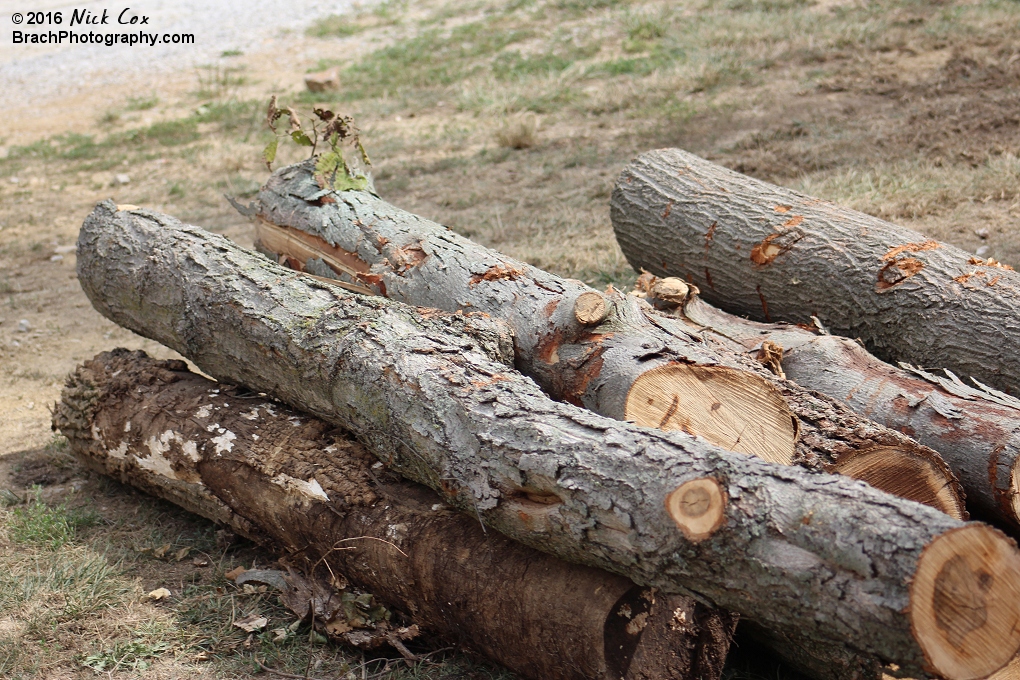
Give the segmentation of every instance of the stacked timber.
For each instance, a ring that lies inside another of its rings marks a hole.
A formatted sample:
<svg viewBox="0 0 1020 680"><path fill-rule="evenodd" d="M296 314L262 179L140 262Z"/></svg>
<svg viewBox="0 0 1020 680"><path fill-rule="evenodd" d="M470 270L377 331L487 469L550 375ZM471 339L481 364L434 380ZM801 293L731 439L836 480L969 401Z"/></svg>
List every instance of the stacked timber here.
<svg viewBox="0 0 1020 680"><path fill-rule="evenodd" d="M464 284L448 283L457 295L473 289L519 297L517 307L538 304L535 326L553 329L550 353L542 355L539 342L551 333L523 336L512 314L462 298L456 310L417 309L379 295L359 295L267 261L215 236L157 213L101 204L85 222L79 241L79 281L97 309L117 323L174 348L218 380L266 393L347 431L392 471L433 489L443 500L520 543L565 560L615 573L665 596L689 596L748 618L783 652L797 652L819 677L874 677L882 664L906 674L959 678L983 678L1006 664L1020 645L1020 558L1013 543L987 525L962 522L940 511L820 470L869 444L865 432L927 453L925 448L782 379L754 360L678 329L681 322L651 313L635 300L607 294L605 319L597 300L536 270L507 271L508 260L484 261ZM573 388L574 401L627 418L628 395L653 377L641 370L643 360L665 377L666 398L654 389L640 395L665 414L672 408L724 409L676 381L674 366L699 366L698 360L731 376L708 384L728 396L727 420L761 412L760 439L781 438L778 413L790 418L794 453L802 452L811 469L778 464L710 439L615 420L550 397L511 366L526 367L551 394L557 378ZM194 433L173 426L141 447L119 434L100 432L98 455L130 478L144 479L135 469L161 467L177 482L197 466L207 487ZM435 235L410 243L372 232L372 221L357 219L364 238L342 249L348 253L383 251L386 259L344 283L389 294L438 263ZM330 493L316 475L256 465L240 451L233 463L253 467L258 475L289 475L300 488ZM327 192L316 199L322 207L370 200L361 192ZM212 447L239 446L237 432L223 428ZM259 514L264 505L241 499L231 512ZM634 322L647 343L641 356L628 335ZM631 382L602 384L604 370ZM659 343L649 326L680 340ZM543 297L539 281L559 296ZM850 433L832 423L855 423ZM514 286L485 288L494 281Z"/></svg>
<svg viewBox="0 0 1020 680"><path fill-rule="evenodd" d="M870 216L740 175L677 149L645 153L626 168L616 185L611 202L614 231L627 258L634 267L665 277L680 277L701 291L672 306L668 313L739 351L758 354L768 347L778 348L781 370L800 385L843 401L859 413L902 432L939 452L962 481L971 509L1016 529L1020 524L1020 400L980 381L1015 391L1020 341L1015 322L1020 278L1009 266L978 259L956 248ZM882 357L901 360L897 367L887 364L850 339L828 334L829 330L858 338ZM946 368L941 375L905 362ZM756 322L720 311L704 299L732 313L760 320ZM648 281L642 294L655 299ZM969 386L956 374L971 377Z"/></svg>
<svg viewBox="0 0 1020 680"><path fill-rule="evenodd" d="M967 517L957 480L938 454L895 431L861 417L841 403L781 379L760 364L686 329L651 316L633 299L611 289L603 294L575 280L555 276L475 243L438 224L393 206L365 191L324 192L314 178L314 162L305 162L276 171L260 192L254 205L241 210L255 221L260 248L296 268L335 277L346 286L414 305L456 312L482 312L507 321L513 333L515 366L552 396L611 418L666 430L683 430L730 450L755 455L768 461L848 474L894 494L929 504L957 518ZM910 471L910 475L887 473L890 468Z"/></svg>

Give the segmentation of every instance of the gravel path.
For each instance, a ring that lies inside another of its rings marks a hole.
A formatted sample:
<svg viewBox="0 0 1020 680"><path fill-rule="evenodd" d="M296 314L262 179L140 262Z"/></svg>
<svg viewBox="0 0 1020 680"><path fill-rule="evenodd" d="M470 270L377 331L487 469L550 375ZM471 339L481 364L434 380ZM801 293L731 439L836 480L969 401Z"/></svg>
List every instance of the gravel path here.
<svg viewBox="0 0 1020 680"><path fill-rule="evenodd" d="M0 88L7 100L25 104L153 74L172 72L212 62L226 49L252 53L266 48L291 31L301 31L319 17L350 10L352 0L123 0L116 4L108 1L27 0L0 0ZM13 30L38 31L46 28L107 33L144 31L148 33L194 33L194 45L58 45L13 45ZM11 15L28 11L63 12L63 25L50 27L15 25ZM100 16L105 8L110 15L107 26L68 26L71 12L76 9L86 9ZM132 8L125 16L135 14L149 16L147 26L117 26L117 16L126 7Z"/></svg>

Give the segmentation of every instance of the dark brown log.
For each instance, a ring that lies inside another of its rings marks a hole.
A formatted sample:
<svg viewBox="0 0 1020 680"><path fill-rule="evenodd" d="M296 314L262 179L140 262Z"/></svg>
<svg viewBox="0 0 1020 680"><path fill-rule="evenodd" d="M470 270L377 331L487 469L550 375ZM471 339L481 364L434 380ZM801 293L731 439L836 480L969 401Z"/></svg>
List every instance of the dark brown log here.
<svg viewBox="0 0 1020 680"><path fill-rule="evenodd" d="M722 312L694 295L682 304L664 313L688 321L696 331L709 332L737 350L757 355L763 346L780 347L781 370L791 379L805 387L843 400L861 414L902 432L940 452L958 476L967 493L967 504L974 512L1017 528L1020 524L1020 402L1004 394L966 386L949 374L940 376L914 368L896 368L875 358L856 342L798 325L754 322Z"/></svg>
<svg viewBox="0 0 1020 680"><path fill-rule="evenodd" d="M953 679L979 677L1003 666L1020 646L1020 554L1013 543L988 525L961 522L921 504L897 498L850 479L781 466L725 450L689 435L633 426L548 399L534 383L498 361L509 358L498 321L482 316L414 310L394 301L351 294L280 267L217 236L147 210L120 211L105 201L85 220L78 241L78 278L95 307L110 319L181 352L214 378L266 392L356 434L367 449L402 475L438 490L446 501L518 541L567 560L607 569L667 593L696 593L702 600L747 616L771 630L877 658L911 673L929 672ZM705 530L696 493L671 514L666 498L699 478L716 484L724 502L702 506L723 516ZM190 449L168 435L166 450L153 451L149 464L179 465Z"/></svg>
<svg viewBox="0 0 1020 680"><path fill-rule="evenodd" d="M706 342L678 324L672 327L650 318L635 301L613 290L602 294L577 281L560 278L483 247L439 225L399 209L366 192L323 193L314 180L310 162L281 169L270 178L251 210L261 247L318 274L331 274L395 300L442 309L480 311L506 320L513 327L516 365L555 398L584 406L603 415L648 426L694 433L730 450L757 455L769 461L849 474L885 490L929 504L959 519L966 516L959 487L948 467L934 452L893 431L862 418L838 402L811 393L720 345ZM874 462L897 456L914 461L925 472L909 487L878 465L850 464L861 455Z"/></svg>
<svg viewBox="0 0 1020 680"><path fill-rule="evenodd" d="M611 200L611 215L618 242L631 264L662 277L678 276L696 284L707 301L727 311L762 321L782 321L809 325L816 316L832 333L860 339L881 359L949 369L964 377L972 376L1004 391L1020 389L1020 274L992 260L982 260L962 250L883 220L736 173L676 148L646 152L628 166L617 181Z"/></svg>
<svg viewBox="0 0 1020 680"><path fill-rule="evenodd" d="M139 352L115 350L87 362L71 375L54 415L54 425L67 436L72 452L94 469L228 525L256 541L282 547L307 564L342 576L407 614L422 627L475 650L531 679L719 679L736 618L681 595L666 595L601 570L566 563L482 529L477 519L454 511L429 489L396 478L359 445L329 425L249 392L196 376L181 361L156 361ZM195 454L166 467L156 463L158 449L173 442Z"/></svg>

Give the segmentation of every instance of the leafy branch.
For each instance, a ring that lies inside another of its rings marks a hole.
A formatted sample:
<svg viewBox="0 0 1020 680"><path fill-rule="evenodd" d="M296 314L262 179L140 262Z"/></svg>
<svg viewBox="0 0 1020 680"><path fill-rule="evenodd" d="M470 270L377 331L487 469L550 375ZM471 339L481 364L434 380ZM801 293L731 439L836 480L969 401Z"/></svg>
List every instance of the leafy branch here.
<svg viewBox="0 0 1020 680"><path fill-rule="evenodd" d="M316 159L314 177L321 188L337 191L364 190L370 185L367 169L371 167L371 162L360 140L359 131L350 116L341 116L327 109L315 108L312 116L307 117L307 126L303 124L299 115L292 107L279 108L275 94L270 101L267 113L267 124L274 134L274 138L263 151L263 156L269 170L276 158L280 140L288 137L299 146L311 147L311 157ZM351 157L360 162L360 166L351 164L343 153L346 146ZM317 153L320 143L328 144L329 150ZM279 124L283 117L287 118L286 126Z"/></svg>

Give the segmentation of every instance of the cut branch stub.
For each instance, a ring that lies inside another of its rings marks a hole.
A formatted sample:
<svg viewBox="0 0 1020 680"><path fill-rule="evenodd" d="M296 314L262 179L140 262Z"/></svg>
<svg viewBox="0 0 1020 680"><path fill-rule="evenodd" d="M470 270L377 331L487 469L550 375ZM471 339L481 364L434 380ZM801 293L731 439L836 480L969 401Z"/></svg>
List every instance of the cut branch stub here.
<svg viewBox="0 0 1020 680"><path fill-rule="evenodd" d="M999 662L990 663L988 653L991 640L1020 644L1020 617L1016 605L1020 598L1020 563L999 532L985 525L971 524L946 533L932 541L921 555L911 587L911 622L913 630L932 668L947 676L957 678L983 678L998 669Z"/></svg>
<svg viewBox="0 0 1020 680"><path fill-rule="evenodd" d="M608 307L604 298L600 293L593 291L587 291L578 296L575 301L574 312L576 320L581 324L587 326L591 326L599 324L605 319L608 313Z"/></svg>
<svg viewBox="0 0 1020 680"><path fill-rule="evenodd" d="M718 481L710 477L693 479L683 484L667 496L666 501L667 511L688 539L696 542L709 537L725 523L725 496Z"/></svg>
<svg viewBox="0 0 1020 680"><path fill-rule="evenodd" d="M930 459L913 454L906 450L890 447L878 446L845 454L831 467L830 471L855 478L904 498L917 501L939 509L953 516L959 516L960 512L958 495L945 483L945 477L933 465Z"/></svg>
<svg viewBox="0 0 1020 680"><path fill-rule="evenodd" d="M721 366L702 366L672 363L645 372L635 380L628 394L625 407L625 419L639 425L667 430L679 430L702 437L729 450L755 455L768 461L787 465L792 464L797 438L797 422L784 398L773 385L754 374Z"/></svg>

